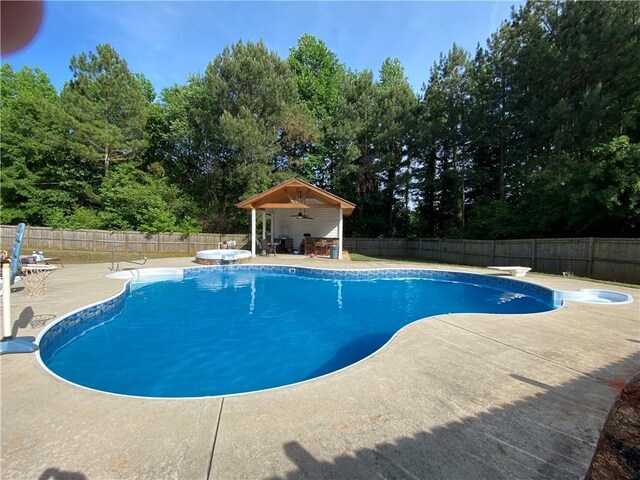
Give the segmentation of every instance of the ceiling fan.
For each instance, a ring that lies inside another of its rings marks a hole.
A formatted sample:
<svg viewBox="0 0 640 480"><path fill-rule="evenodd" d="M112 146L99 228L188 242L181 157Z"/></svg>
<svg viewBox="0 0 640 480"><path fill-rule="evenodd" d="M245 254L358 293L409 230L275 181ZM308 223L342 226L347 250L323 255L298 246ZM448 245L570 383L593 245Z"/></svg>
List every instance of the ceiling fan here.
<svg viewBox="0 0 640 480"><path fill-rule="evenodd" d="M297 214L291 215L289 216L298 219L313 219L313 217L307 215L306 210L301 208ZM299 189L298 194L298 203L303 204L305 204L306 199L302 196L302 193Z"/></svg>
<svg viewBox="0 0 640 480"><path fill-rule="evenodd" d="M298 219L314 219L306 214L306 210L305 208L304 213L302 209L300 209L298 213L299 214L291 215L289 216Z"/></svg>

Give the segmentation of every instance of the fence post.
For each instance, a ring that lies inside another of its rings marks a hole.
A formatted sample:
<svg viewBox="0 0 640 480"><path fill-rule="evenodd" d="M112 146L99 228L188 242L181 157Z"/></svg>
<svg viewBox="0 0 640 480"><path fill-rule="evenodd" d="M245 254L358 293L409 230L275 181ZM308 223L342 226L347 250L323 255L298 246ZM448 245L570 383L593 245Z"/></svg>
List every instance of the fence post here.
<svg viewBox="0 0 640 480"><path fill-rule="evenodd" d="M422 258L422 240L423 239L419 238L419 258Z"/></svg>
<svg viewBox="0 0 640 480"><path fill-rule="evenodd" d="M495 261L496 247L496 241L494 240L492 240L492 265L495 265L496 259Z"/></svg>
<svg viewBox="0 0 640 480"><path fill-rule="evenodd" d="M537 243L535 237L533 240L532 238L531 249L531 266L532 270L536 271L536 257Z"/></svg>
<svg viewBox="0 0 640 480"><path fill-rule="evenodd" d="M162 234L158 233L157 234L157 252L160 253L161 249L160 235Z"/></svg>
<svg viewBox="0 0 640 480"><path fill-rule="evenodd" d="M190 234L187 234L187 252L190 253L191 251L191 241Z"/></svg>
<svg viewBox="0 0 640 480"><path fill-rule="evenodd" d="M125 242L124 249L125 251L129 250L129 243L128 238L129 240L129 236L128 232L125 232Z"/></svg>
<svg viewBox="0 0 640 480"><path fill-rule="evenodd" d="M465 253L466 247L466 239L463 239L462 242L462 259L461 264L464 265L465 265L465 259L466 251Z"/></svg>
<svg viewBox="0 0 640 480"><path fill-rule="evenodd" d="M379 239L379 254L377 255L382 256L382 240L384 239L380 238Z"/></svg>
<svg viewBox="0 0 640 480"><path fill-rule="evenodd" d="M439 242L439 257L438 255L439 262L442 262L442 240L440 237Z"/></svg>
<svg viewBox="0 0 640 480"><path fill-rule="evenodd" d="M405 258L408 257L408 240L405 236L404 241L404 256Z"/></svg>
<svg viewBox="0 0 640 480"><path fill-rule="evenodd" d="M595 244L594 237L590 237L589 240L588 254L587 265L587 277L591 278L593 273L593 263Z"/></svg>
<svg viewBox="0 0 640 480"><path fill-rule="evenodd" d="M93 245L92 245L94 253L96 250L96 233L97 232L93 231L92 239L93 241Z"/></svg>
<svg viewBox="0 0 640 480"><path fill-rule="evenodd" d="M60 232L60 249L63 250L64 250L64 237L63 230L61 227Z"/></svg>

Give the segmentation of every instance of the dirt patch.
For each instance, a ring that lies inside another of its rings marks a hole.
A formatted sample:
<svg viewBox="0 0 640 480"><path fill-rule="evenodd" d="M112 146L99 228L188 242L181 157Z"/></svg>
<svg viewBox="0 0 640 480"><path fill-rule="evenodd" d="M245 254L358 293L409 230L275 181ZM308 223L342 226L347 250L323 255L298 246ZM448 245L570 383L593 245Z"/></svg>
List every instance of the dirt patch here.
<svg viewBox="0 0 640 480"><path fill-rule="evenodd" d="M628 480L636 480L640 478L640 372L625 385L612 408L603 427L591 464L584 480L603 480L607 479ZM618 378L609 382L613 389L618 385Z"/></svg>

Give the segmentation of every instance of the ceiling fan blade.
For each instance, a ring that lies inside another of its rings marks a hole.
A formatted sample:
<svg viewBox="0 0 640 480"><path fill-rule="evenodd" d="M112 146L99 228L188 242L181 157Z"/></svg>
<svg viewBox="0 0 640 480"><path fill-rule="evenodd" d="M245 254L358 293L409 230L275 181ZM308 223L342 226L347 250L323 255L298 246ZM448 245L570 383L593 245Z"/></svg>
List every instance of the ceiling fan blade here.
<svg viewBox="0 0 640 480"><path fill-rule="evenodd" d="M297 214L290 215L290 217L300 219L313 219L313 217L308 216L306 213L306 208L303 214L302 208Z"/></svg>

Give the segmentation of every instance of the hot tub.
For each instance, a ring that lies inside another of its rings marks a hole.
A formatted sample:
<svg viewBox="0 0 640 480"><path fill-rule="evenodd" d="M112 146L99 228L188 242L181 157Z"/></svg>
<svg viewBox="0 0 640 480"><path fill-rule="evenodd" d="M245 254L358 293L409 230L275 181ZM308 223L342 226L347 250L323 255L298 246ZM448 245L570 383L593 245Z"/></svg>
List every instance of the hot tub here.
<svg viewBox="0 0 640 480"><path fill-rule="evenodd" d="M206 265L216 265L236 263L248 263L251 258L251 252L246 250L234 249L214 249L210 250L197 251L196 255L196 263Z"/></svg>

